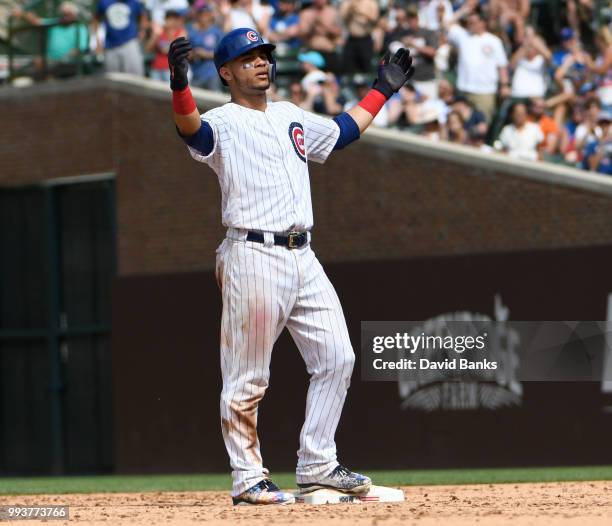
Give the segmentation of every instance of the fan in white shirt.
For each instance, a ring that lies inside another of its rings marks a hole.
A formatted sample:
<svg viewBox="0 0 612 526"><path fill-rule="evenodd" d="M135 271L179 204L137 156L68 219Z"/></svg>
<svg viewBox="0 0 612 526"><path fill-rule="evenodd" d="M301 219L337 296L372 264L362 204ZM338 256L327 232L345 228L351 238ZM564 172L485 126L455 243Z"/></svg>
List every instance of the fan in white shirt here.
<svg viewBox="0 0 612 526"><path fill-rule="evenodd" d="M223 23L222 27L224 32L228 32L241 27L250 27L257 28L264 37L266 37L270 20L275 10L269 5L263 5L257 0L225 0L220 3L220 11L223 18Z"/></svg>
<svg viewBox="0 0 612 526"><path fill-rule="evenodd" d="M437 31L441 29L440 19L445 23L450 23L453 18L453 8L450 0L432 0L429 2L422 6L419 11L419 16L422 26L433 31Z"/></svg>
<svg viewBox="0 0 612 526"><path fill-rule="evenodd" d="M511 59L511 65L514 71L511 90L512 97L517 98L529 98L536 97L540 98L545 96L548 84L547 64L551 61L552 55L542 38L535 34L533 28L527 27L525 34L525 38L522 44L513 55Z"/></svg>
<svg viewBox="0 0 612 526"><path fill-rule="evenodd" d="M487 31L487 26L482 14L476 10L473 2L467 3L457 11L448 31L448 40L458 51L458 70L457 87L472 104L485 115L487 122L491 122L497 108L496 99L499 84L501 97L510 95L507 66L508 62L502 42L498 37ZM460 19L466 14L467 30L454 22Z"/></svg>
<svg viewBox="0 0 612 526"><path fill-rule="evenodd" d="M499 69L507 67L507 60L502 42L498 37L487 31L484 21L480 14L472 13L468 16L469 32L458 24L452 25L448 33L449 41L458 49L458 77L457 84L460 90L471 93L486 94L496 93L500 74Z"/></svg>
<svg viewBox="0 0 612 526"><path fill-rule="evenodd" d="M502 131L499 140L504 150L512 157L528 160L538 160L538 155L537 146L544 140L544 136L539 126L527 120L528 115L526 106L522 103L518 103L513 106L512 113L512 123L505 126Z"/></svg>

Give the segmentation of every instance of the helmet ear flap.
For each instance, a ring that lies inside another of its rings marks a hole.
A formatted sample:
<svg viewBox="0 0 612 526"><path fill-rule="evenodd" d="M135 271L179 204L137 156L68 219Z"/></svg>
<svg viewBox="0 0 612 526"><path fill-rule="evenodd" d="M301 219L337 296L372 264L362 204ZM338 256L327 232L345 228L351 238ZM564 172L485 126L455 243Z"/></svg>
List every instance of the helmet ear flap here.
<svg viewBox="0 0 612 526"><path fill-rule="evenodd" d="M268 75L270 82L274 82L276 77L276 62L272 57L270 53L269 57L269 61L270 63L268 71Z"/></svg>

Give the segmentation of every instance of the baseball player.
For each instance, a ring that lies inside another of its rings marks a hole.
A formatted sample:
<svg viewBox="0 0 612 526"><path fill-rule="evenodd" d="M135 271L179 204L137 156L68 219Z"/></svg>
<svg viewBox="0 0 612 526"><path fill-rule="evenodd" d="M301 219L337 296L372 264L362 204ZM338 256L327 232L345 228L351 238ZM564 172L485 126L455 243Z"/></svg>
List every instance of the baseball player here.
<svg viewBox="0 0 612 526"><path fill-rule="evenodd" d="M256 30L241 27L226 34L214 52L214 62L222 83L229 87L232 101L200 115L187 82L188 59L191 48L189 41L180 37L170 45L169 60L175 126L193 158L211 167L218 176L222 197L222 221L228 232L216 252L216 277L223 299L220 344L223 385L220 404L222 433L232 469L232 494L234 504L293 504L293 494L281 491L269 478L269 471L263 466L257 433L258 405L268 385L272 347L285 326L290 332L311 376L306 403L305 421L301 431L296 473L297 485L304 492L330 487L351 494L367 493L372 480L338 464L334 437L347 392L355 359L342 309L334 289L310 245L313 217L307 161L324 163L330 154L358 139L387 100L404 85L414 72L409 52L403 49L381 61L373 88L355 107L331 120L306 111L289 102L268 102L265 94L275 76L274 45L265 42Z"/></svg>

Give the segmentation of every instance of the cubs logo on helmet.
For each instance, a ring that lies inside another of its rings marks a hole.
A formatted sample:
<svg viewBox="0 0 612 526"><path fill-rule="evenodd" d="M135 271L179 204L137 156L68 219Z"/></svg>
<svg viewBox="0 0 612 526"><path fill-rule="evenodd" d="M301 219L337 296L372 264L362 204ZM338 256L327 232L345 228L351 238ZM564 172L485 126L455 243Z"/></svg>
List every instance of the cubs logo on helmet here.
<svg viewBox="0 0 612 526"><path fill-rule="evenodd" d="M303 128L301 124L297 122L292 122L289 127L289 136L295 151L299 158L304 162L306 162L306 153L304 141L304 132Z"/></svg>

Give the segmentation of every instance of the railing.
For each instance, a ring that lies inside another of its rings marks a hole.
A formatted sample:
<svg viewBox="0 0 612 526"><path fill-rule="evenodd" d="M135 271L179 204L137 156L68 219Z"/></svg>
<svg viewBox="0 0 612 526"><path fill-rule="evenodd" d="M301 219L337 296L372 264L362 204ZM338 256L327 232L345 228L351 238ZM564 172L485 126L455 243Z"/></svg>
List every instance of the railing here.
<svg viewBox="0 0 612 526"><path fill-rule="evenodd" d="M8 24L8 80L9 82L25 71L33 76L40 75L44 78L49 74L49 63L47 53L48 35L51 28L63 25L57 20L45 21L38 25L24 24L14 25L14 19L10 16ZM81 42L81 31L75 30L75 40L74 47L77 51L72 60L62 60L61 65L65 66L65 74L81 75L84 71L85 57L90 53L82 51L84 44L88 49L88 42ZM40 56L40 66L37 70L34 57L30 64L31 69L27 72L27 67L18 69L15 68L16 57L17 55ZM87 20L79 18L73 24L87 26ZM26 52L27 48L34 49L31 53ZM16 53L19 49L23 53Z"/></svg>

